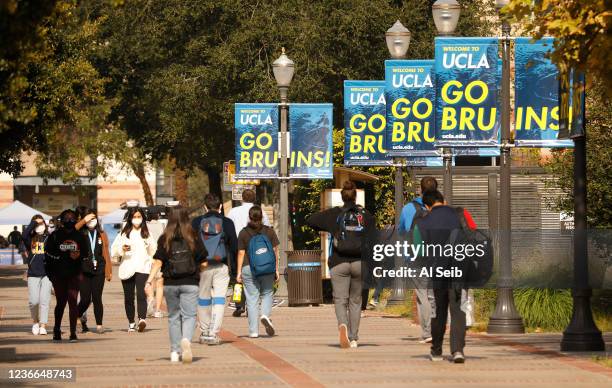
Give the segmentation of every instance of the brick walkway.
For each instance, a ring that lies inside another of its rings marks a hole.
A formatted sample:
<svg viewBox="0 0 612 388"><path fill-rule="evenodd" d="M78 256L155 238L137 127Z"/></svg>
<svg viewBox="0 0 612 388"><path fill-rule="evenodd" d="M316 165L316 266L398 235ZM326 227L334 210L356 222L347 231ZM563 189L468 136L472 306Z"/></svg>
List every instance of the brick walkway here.
<svg viewBox="0 0 612 388"><path fill-rule="evenodd" d="M337 345L334 314L331 306L274 309L273 319L279 335L273 338L248 339L246 319L227 316L222 335L226 342L222 346L211 347L194 344L194 363L190 365L170 365L167 319L150 319L145 333L127 333L119 280L107 284L104 294L105 325L110 331L102 335L92 333L81 335L79 343L52 343L51 336L35 337L29 334L31 325L27 305L27 289L20 277L21 271L2 269L0 273L0 367L44 367L77 366L77 382L64 385L89 387L181 385L186 386L373 386L466 387L612 387L612 371L590 361L590 355L562 355L558 353L559 335L536 334L504 338L470 334L467 340L465 365L456 365L445 362L433 363L427 360L428 346L417 343L418 328L404 319L372 315L362 320L360 349L342 350ZM610 345L612 338L608 332L607 341ZM93 321L93 310L89 314Z"/></svg>

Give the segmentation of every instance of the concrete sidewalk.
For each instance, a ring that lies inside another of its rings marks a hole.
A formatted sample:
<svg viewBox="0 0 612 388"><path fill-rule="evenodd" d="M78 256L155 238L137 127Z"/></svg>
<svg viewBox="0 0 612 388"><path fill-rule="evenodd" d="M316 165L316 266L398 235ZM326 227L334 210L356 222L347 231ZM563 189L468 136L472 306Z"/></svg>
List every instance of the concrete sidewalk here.
<svg viewBox="0 0 612 388"><path fill-rule="evenodd" d="M502 338L483 335L468 335L466 349L466 364L457 365L446 362L431 363L427 358L430 346L417 343L419 330L406 319L373 315L362 320L359 349L342 350L338 347L335 317L331 306L274 309L272 318L279 336L249 339L246 318L233 318L228 308L222 336L225 341L221 346L205 346L194 343L194 362L190 365L171 365L169 361L169 344L166 319L149 319L146 333L128 333L120 282L116 279L106 285L104 296L105 311L104 322L108 332L100 335L94 333L80 334L78 343L52 343L51 335L34 337L31 333L26 284L21 278L22 270L0 269L0 368L77 366L76 383L40 382L35 385L95 387L130 386L346 386L493 387L612 387L612 370L592 362L589 355L562 355L557 352L560 336L555 334L534 334ZM68 315L66 309L63 328L67 339ZM0 381L0 386L19 386L17 382ZM609 345L612 339L609 332L605 339ZM21 382L22 386L33 386L32 382ZM93 310L88 314L93 322Z"/></svg>

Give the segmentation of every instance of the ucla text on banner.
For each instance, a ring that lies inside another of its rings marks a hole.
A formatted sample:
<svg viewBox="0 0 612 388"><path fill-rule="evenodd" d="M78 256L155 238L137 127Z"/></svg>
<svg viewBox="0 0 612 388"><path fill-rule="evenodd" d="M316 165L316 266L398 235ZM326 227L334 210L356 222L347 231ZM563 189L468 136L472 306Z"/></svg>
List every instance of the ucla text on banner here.
<svg viewBox="0 0 612 388"><path fill-rule="evenodd" d="M498 38L435 38L436 107L436 122L435 145L445 147L497 147L500 127L498 103Z"/></svg>
<svg viewBox="0 0 612 388"><path fill-rule="evenodd" d="M385 108L385 81L344 81L344 122L345 132L344 165L361 165L382 166L392 164L392 159L388 156L384 147L384 140L386 125Z"/></svg>
<svg viewBox="0 0 612 388"><path fill-rule="evenodd" d="M559 127L558 74L558 67L546 56L553 48L554 38L544 38L535 42L530 38L516 38L515 43L515 141L517 146L526 147L573 147L573 141L569 139L557 140Z"/></svg>
<svg viewBox="0 0 612 388"><path fill-rule="evenodd" d="M333 178L333 149L332 132L333 104L290 104L289 115L289 125L291 153L289 172L290 177L308 179L322 178L329 179Z"/></svg>
<svg viewBox="0 0 612 388"><path fill-rule="evenodd" d="M386 60L385 65L385 96L387 104L387 129L385 139L385 146L390 156L437 156L438 152L434 145L435 135L435 115L434 60Z"/></svg>
<svg viewBox="0 0 612 388"><path fill-rule="evenodd" d="M236 178L277 178L279 173L278 156L278 104L271 103L257 104L236 103L235 111L236 146L235 150L236 166Z"/></svg>
<svg viewBox="0 0 612 388"><path fill-rule="evenodd" d="M421 156L411 156L409 157L405 157L405 165L412 167L439 167L443 166L443 157L435 157L431 156L427 157Z"/></svg>

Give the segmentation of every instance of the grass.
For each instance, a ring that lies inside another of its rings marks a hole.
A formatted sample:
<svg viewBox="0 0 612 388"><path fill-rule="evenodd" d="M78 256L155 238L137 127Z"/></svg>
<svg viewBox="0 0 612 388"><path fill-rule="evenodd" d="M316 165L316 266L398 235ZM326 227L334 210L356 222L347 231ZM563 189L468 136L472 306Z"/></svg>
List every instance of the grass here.
<svg viewBox="0 0 612 388"><path fill-rule="evenodd" d="M612 368L612 358L608 357L610 356L604 355L606 356L593 356L591 360L603 366L608 368Z"/></svg>

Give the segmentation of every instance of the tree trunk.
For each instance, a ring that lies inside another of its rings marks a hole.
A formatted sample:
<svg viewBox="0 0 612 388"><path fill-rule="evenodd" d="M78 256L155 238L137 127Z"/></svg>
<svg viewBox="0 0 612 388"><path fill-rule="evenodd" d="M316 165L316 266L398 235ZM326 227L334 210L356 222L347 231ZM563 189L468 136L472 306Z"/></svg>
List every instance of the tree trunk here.
<svg viewBox="0 0 612 388"><path fill-rule="evenodd" d="M145 201L147 206L154 206L154 201L150 187L148 182L146 179L146 175L144 163L139 161L132 163L131 167L134 173L138 178L141 184L144 195Z"/></svg>
<svg viewBox="0 0 612 388"><path fill-rule="evenodd" d="M219 198L223 198L222 193L222 184L221 180L220 171L213 167L206 167L204 170L208 176L209 184L209 192L218 195Z"/></svg>
<svg viewBox="0 0 612 388"><path fill-rule="evenodd" d="M187 175L186 171L177 167L175 170L175 196L182 206L190 206L189 199L188 186Z"/></svg>

